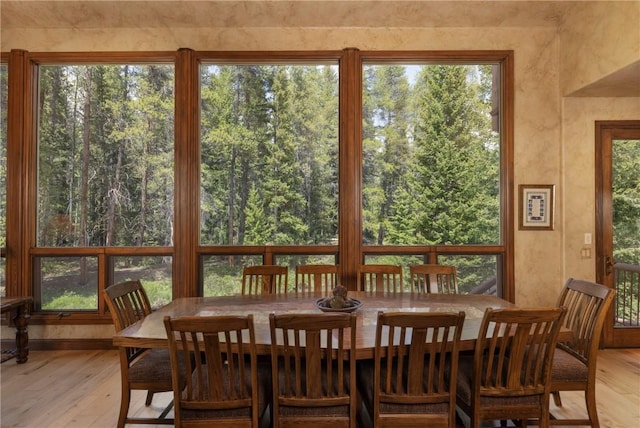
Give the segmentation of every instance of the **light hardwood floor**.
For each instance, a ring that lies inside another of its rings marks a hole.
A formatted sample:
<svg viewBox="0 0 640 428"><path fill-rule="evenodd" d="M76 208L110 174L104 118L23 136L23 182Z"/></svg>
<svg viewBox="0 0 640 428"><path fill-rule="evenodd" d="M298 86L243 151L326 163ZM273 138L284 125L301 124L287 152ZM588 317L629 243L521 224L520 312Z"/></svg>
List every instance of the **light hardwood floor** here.
<svg viewBox="0 0 640 428"><path fill-rule="evenodd" d="M0 427L61 428L116 427L120 397L120 384L119 365L116 351L31 351L28 363L19 365L10 360L0 365L1 402ZM640 427L640 350L603 350L599 354L597 395L600 420L602 428L631 428ZM157 395L151 407L144 407L144 393L135 391L130 413L138 416L158 414L171 399L171 393ZM582 394L562 393L564 407L560 410L571 414L582 413L583 405Z"/></svg>

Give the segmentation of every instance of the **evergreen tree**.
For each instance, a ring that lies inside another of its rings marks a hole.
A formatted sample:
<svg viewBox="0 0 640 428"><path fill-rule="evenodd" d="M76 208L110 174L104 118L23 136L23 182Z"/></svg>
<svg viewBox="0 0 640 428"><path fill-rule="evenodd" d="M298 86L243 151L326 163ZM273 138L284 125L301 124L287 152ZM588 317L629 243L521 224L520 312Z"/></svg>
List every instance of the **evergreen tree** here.
<svg viewBox="0 0 640 428"><path fill-rule="evenodd" d="M478 130L483 128L482 116L478 107L477 91L469 66L434 65L425 67L419 77L416 105L417 105L415 173L411 181L412 191L418 203L415 227L424 244L463 244L486 243L481 224L484 220L480 217L489 202L485 182L478 178L496 169L488 164L484 142L477 139Z"/></svg>

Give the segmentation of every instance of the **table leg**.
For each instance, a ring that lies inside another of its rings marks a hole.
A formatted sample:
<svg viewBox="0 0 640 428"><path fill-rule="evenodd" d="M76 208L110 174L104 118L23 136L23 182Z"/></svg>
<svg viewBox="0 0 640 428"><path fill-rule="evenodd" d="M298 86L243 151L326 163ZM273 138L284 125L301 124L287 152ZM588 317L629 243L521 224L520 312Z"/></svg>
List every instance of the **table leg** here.
<svg viewBox="0 0 640 428"><path fill-rule="evenodd" d="M22 305L17 308L15 316L13 319L14 324L16 328L16 343L17 349L16 362L20 364L27 362L29 353L28 340L28 333L27 328L30 315L26 305Z"/></svg>

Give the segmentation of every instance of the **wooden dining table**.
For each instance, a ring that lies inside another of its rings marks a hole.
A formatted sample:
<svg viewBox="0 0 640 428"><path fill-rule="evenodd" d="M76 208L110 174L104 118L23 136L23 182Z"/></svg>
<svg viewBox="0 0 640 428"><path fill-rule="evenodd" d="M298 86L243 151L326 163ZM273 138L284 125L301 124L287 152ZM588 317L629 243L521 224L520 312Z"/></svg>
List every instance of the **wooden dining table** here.
<svg viewBox="0 0 640 428"><path fill-rule="evenodd" d="M155 311L141 320L117 333L113 338L114 346L153 348L167 348L168 344L165 328L163 322L164 317L230 315L242 315L253 314L258 354L269 355L270 349L269 313L321 313L316 304L317 296L298 294L294 293L252 296L189 297L176 299ZM516 307L511 303L496 296L467 294L430 294L350 292L349 297L360 300L361 306L355 311L357 319L356 359L372 359L374 354L377 316L379 311L428 312L455 312L464 311L466 315L461 338L460 350L473 350L485 309L490 308L498 309Z"/></svg>

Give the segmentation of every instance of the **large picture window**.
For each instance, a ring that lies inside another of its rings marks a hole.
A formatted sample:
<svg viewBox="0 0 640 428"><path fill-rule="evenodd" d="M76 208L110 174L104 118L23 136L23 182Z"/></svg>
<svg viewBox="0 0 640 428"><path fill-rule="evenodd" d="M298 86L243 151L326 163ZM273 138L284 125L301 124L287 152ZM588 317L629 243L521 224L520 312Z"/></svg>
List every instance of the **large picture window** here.
<svg viewBox="0 0 640 428"><path fill-rule="evenodd" d="M388 245L448 245L499 244L500 238L500 135L493 127L492 111L494 107L492 82L495 68L490 65L396 65L366 65L363 70L363 240L365 244Z"/></svg>
<svg viewBox="0 0 640 428"><path fill-rule="evenodd" d="M38 100L37 247L48 248L158 247L173 245L173 158L174 74L172 65L43 65L39 67ZM36 300L41 309L98 309L98 265L96 258L82 257L67 259L41 257L35 279L40 292ZM166 277L166 264L170 258L163 263L154 258L128 257L113 257L109 263L112 267L108 273L114 281L154 276ZM165 293L171 295L170 281L165 281Z"/></svg>
<svg viewBox="0 0 640 428"><path fill-rule="evenodd" d="M200 96L201 102L200 125L201 182L200 203L200 243L204 246L298 246L338 245L338 132L339 110L337 65L313 64L296 65L286 64L211 64L200 66ZM242 267L247 264L263 264L263 257L218 257L204 257L201 282L204 295L229 294L230 290L240 291ZM318 263L319 257L301 256L295 259L296 263Z"/></svg>
<svg viewBox="0 0 640 428"><path fill-rule="evenodd" d="M200 240L202 245L312 245L336 243L338 236L338 79L337 66L325 65L203 65L200 72L201 92L201 217Z"/></svg>
<svg viewBox="0 0 640 428"><path fill-rule="evenodd" d="M363 100L362 237L364 246L460 246L501 245L501 140L499 124L499 94L500 64L449 63L429 64L382 63L366 63L363 67ZM495 255L479 255L455 258L461 289L465 292L495 292L499 273ZM411 264L424 263L424 257L379 256L366 258L368 263L400 264L407 268ZM432 263L451 263L454 259L436 256L426 260Z"/></svg>
<svg viewBox="0 0 640 428"><path fill-rule="evenodd" d="M511 52L364 52L351 47L342 51L296 52L198 52L183 48L177 52L54 54L11 52L12 70L29 72L22 78L27 94L10 84L9 94L22 94L21 103L6 102L36 131L10 126L6 144L8 157L21 163L8 178L21 188L8 193L7 205L16 204L25 215L9 214L8 244L16 247L7 258L7 274L34 297L34 318L57 324L60 313L71 314L63 322L109 322L101 290L118 281L141 279L155 307L181 296L238 294L244 265L275 264L289 267L289 288L294 289L295 267L304 264L337 264L340 282L353 290L361 264L400 264L406 275L411 264L435 263L456 265L461 292L497 294L513 301L513 212L510 204L513 156L513 68Z"/></svg>

